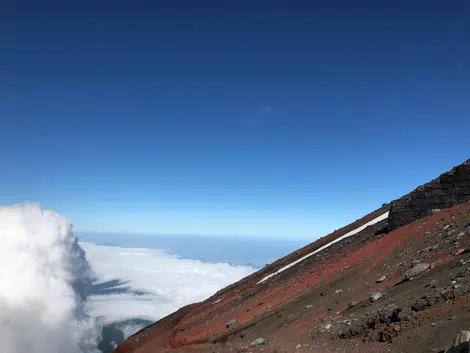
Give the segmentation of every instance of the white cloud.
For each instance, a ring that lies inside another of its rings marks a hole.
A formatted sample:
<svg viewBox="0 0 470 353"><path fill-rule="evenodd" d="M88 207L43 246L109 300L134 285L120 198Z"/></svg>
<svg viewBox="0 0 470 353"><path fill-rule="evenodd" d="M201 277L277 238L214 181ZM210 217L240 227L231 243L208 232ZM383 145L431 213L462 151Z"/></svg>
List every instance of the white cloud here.
<svg viewBox="0 0 470 353"><path fill-rule="evenodd" d="M96 344L91 333L95 332L93 321L86 317L82 304L86 296L88 287L91 283L90 271L83 252L78 245L77 239L71 231L71 225L68 220L51 211L43 210L35 203L0 208L0 338L3 353L23 353L33 351L37 353L78 353L94 351L87 346Z"/></svg>
<svg viewBox="0 0 470 353"><path fill-rule="evenodd" d="M164 316L187 304L203 300L229 284L255 271L250 267L236 267L225 264L212 264L178 258L163 251L147 249L130 249L95 245L90 243L79 243L71 230L71 222L53 211L43 210L38 204L25 204L0 208L0 339L3 353L94 353L102 333L103 337L99 347L107 353L121 340L134 333L143 326ZM87 251L88 262L81 246Z"/></svg>
<svg viewBox="0 0 470 353"><path fill-rule="evenodd" d="M226 264L213 264L205 263L195 260L182 259L160 250L148 249L132 249L97 245L89 243L81 243L93 268L99 279L94 288L93 293L88 299L87 307L94 316L102 317L105 323L118 322L138 318L154 321L167 315L185 305L205 299L220 289L252 273L254 269L250 267L237 267Z"/></svg>

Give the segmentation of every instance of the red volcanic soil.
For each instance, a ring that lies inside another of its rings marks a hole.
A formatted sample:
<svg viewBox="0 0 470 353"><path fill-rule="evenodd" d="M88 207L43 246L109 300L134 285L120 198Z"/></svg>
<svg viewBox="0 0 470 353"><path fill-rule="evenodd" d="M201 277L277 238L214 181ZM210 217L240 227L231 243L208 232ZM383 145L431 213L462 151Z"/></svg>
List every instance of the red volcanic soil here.
<svg viewBox="0 0 470 353"><path fill-rule="evenodd" d="M465 202L456 206L435 212L431 215L389 232L386 219L338 242L261 283L257 283L264 277L388 211L388 204L369 215L281 259L250 276L220 291L206 301L186 307L137 333L116 348L115 353L194 352L426 352L439 352L451 345L453 336L461 330L470 330L470 202ZM429 268L411 279L406 279L405 272L419 264L429 264ZM266 344L253 347L250 343L259 338L266 339ZM373 293L379 293L375 302L370 298Z"/></svg>

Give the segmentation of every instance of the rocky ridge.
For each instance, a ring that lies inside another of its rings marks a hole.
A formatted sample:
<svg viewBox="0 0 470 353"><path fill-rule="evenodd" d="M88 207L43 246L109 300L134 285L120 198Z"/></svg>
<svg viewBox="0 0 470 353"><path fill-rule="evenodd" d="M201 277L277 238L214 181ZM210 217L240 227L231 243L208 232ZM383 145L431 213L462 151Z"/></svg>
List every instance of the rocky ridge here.
<svg viewBox="0 0 470 353"><path fill-rule="evenodd" d="M419 187L410 193L392 202L390 207L389 224L390 230L398 228L411 222L426 216L437 210L451 207L470 200L470 159L462 164L443 174L437 178Z"/></svg>

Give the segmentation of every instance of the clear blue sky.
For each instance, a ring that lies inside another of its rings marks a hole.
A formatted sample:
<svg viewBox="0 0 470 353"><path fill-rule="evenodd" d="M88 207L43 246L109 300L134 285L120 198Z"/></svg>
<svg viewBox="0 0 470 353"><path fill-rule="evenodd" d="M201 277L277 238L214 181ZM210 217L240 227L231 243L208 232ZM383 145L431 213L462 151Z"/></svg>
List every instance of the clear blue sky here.
<svg viewBox="0 0 470 353"><path fill-rule="evenodd" d="M407 192L468 158L470 149L470 2L466 1L227 1L46 1L4 1L0 6L0 204L29 200L38 201L71 217L77 230L177 234L264 235L316 238Z"/></svg>

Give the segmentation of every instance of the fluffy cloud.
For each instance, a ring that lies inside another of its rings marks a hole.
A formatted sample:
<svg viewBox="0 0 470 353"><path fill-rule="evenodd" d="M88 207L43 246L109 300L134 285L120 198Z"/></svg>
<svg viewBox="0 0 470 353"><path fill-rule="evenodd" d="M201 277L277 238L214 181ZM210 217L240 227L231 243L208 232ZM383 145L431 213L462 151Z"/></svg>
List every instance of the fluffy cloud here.
<svg viewBox="0 0 470 353"><path fill-rule="evenodd" d="M110 352L115 344L144 326L176 310L183 305L202 300L229 284L253 272L252 267L236 267L225 264L211 264L179 258L163 251L147 249L130 249L95 245L90 243L78 243L78 239L71 230L71 221L52 211L42 209L37 203L0 207L0 339L3 353L96 353L98 347L103 352ZM88 262L82 247L87 251Z"/></svg>
<svg viewBox="0 0 470 353"><path fill-rule="evenodd" d="M252 273L254 269L250 267L240 266L236 267L221 263L217 264L211 264L198 261L179 258L163 251L151 249L133 249L97 245L89 243L80 243L86 252L93 269L99 279L93 286L92 294L87 303L87 307L94 316L99 317L106 323L120 322L128 320L142 319L154 321L161 318L187 304L203 300L222 288Z"/></svg>
<svg viewBox="0 0 470 353"><path fill-rule="evenodd" d="M27 204L0 208L0 338L3 353L21 353L33 351L37 353L72 353L93 352L96 345L94 322L84 314L83 303L91 284L91 273L83 251L79 246L76 237L71 231L71 225L68 220L51 211L43 210L37 204Z"/></svg>

